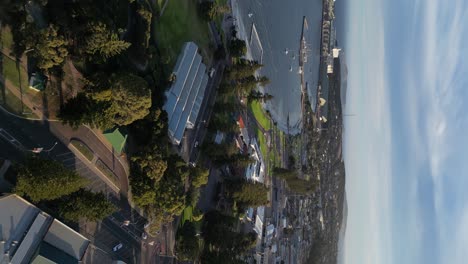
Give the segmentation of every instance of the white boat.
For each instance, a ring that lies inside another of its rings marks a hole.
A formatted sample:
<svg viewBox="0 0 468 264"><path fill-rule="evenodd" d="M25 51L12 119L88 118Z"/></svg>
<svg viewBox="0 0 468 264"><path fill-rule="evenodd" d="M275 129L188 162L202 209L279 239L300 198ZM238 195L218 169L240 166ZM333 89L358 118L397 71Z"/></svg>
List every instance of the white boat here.
<svg viewBox="0 0 468 264"><path fill-rule="evenodd" d="M248 16L250 19L253 15L253 13L249 13Z"/></svg>
<svg viewBox="0 0 468 264"><path fill-rule="evenodd" d="M284 50L285 55L286 54L288 54L288 52L289 52L287 48Z"/></svg>
<svg viewBox="0 0 468 264"><path fill-rule="evenodd" d="M292 66L290 66L289 71L292 72Z"/></svg>

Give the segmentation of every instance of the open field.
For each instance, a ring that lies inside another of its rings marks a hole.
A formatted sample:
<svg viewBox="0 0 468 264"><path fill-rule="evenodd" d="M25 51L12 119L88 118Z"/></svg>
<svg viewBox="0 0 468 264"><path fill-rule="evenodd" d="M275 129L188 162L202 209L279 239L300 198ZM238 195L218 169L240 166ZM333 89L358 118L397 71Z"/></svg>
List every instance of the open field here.
<svg viewBox="0 0 468 264"><path fill-rule="evenodd" d="M11 31L9 27L4 27L0 28L0 46L2 49L5 48L11 50L13 49L13 37Z"/></svg>
<svg viewBox="0 0 468 264"><path fill-rule="evenodd" d="M174 66L183 44L189 41L194 41L200 48L206 64L211 62L212 55L209 48L210 38L208 24L200 19L197 12L197 1L193 0L170 0L160 19L156 24L156 31L155 38L162 53L168 56L169 67L172 68Z"/></svg>
<svg viewBox="0 0 468 264"><path fill-rule="evenodd" d="M249 102L249 106L250 110L253 114L258 123L263 127L263 129L267 130L271 129L270 120L263 109L261 103L256 101L251 101L253 102Z"/></svg>

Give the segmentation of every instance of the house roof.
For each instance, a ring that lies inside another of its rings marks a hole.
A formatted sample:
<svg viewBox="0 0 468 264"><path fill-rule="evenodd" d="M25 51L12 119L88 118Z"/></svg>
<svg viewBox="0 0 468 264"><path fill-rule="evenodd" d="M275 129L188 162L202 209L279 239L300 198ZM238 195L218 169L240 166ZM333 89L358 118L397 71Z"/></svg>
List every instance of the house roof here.
<svg viewBox="0 0 468 264"><path fill-rule="evenodd" d="M111 144L114 150L117 154L120 154L125 146L127 138L127 133L121 129L117 127L112 129L104 131L103 134L104 136Z"/></svg>
<svg viewBox="0 0 468 264"><path fill-rule="evenodd" d="M44 238L44 241L52 245L76 259L81 260L90 242L86 238L67 226L55 219L50 227L48 232Z"/></svg>
<svg viewBox="0 0 468 264"><path fill-rule="evenodd" d="M245 126L242 116L239 116L238 122L240 129L246 128L245 127Z"/></svg>
<svg viewBox="0 0 468 264"><path fill-rule="evenodd" d="M0 196L0 263L33 263L38 264L61 263L77 263L81 260L89 245L89 240L59 221L54 219L49 215L43 212L27 201L19 196L11 193L10 195Z"/></svg>

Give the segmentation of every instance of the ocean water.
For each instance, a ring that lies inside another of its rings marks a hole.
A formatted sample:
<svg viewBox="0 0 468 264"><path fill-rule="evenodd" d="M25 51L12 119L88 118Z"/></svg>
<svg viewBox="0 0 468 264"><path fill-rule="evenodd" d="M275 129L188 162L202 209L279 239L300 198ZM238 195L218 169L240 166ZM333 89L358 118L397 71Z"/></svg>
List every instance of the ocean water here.
<svg viewBox="0 0 468 264"><path fill-rule="evenodd" d="M308 44L308 61L305 66L304 73L309 89L309 98L313 98L317 87L319 58L322 0L232 0L232 6L236 24L239 30L237 35L248 43L248 56L264 65L260 72L271 80L270 84L265 87L265 91L275 97L264 106L269 111L281 130L287 132L287 121L289 115L289 133L294 134L300 132L301 122L301 109L300 100L301 96L300 77L298 72L299 62L298 57L303 20L304 15L309 25L305 31L305 37Z"/></svg>

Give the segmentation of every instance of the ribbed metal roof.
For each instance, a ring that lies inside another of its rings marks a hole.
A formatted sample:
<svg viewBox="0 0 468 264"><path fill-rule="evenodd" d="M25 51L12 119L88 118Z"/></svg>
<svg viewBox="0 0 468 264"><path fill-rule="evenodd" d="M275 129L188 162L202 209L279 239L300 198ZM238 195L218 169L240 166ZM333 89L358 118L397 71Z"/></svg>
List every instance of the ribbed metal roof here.
<svg viewBox="0 0 468 264"><path fill-rule="evenodd" d="M202 58L197 52L198 48L195 43L190 42L185 44L174 68L175 80L172 86L166 94L167 99L163 108L168 114L168 132L174 143L179 144L187 127L191 128L195 122L204 96L205 90L208 80L208 76L206 73L206 67L202 62Z"/></svg>

